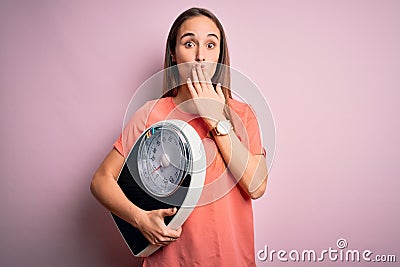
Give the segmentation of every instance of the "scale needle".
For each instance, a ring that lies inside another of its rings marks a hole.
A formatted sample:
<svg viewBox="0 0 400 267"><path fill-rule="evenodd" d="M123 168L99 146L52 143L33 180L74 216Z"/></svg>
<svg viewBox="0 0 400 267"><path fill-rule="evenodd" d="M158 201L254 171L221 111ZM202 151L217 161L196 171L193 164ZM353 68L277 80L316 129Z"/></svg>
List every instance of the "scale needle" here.
<svg viewBox="0 0 400 267"><path fill-rule="evenodd" d="M160 160L160 166L159 166L150 173L152 174L156 171L160 169L162 167L166 167L170 164L168 155L166 154L162 154Z"/></svg>
<svg viewBox="0 0 400 267"><path fill-rule="evenodd" d="M152 174L156 171L160 169L162 166L161 164L160 166L159 166L150 173Z"/></svg>

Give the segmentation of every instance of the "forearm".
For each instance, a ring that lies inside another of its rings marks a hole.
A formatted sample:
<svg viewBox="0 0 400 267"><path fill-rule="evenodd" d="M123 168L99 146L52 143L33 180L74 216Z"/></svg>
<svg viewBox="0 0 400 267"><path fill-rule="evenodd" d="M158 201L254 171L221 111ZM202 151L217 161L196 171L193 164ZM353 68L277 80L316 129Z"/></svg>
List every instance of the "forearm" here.
<svg viewBox="0 0 400 267"><path fill-rule="evenodd" d="M265 191L268 173L267 172L266 161L264 155L252 155L244 145L238 138L234 131L230 131L229 135L221 136L215 136L214 138L217 145L224 160L227 164L230 171L243 189L254 199L261 197Z"/></svg>
<svg viewBox="0 0 400 267"><path fill-rule="evenodd" d="M224 160L227 164L229 169L242 188L254 199L262 196L265 191L267 176L267 171L265 157L258 155L252 155L249 151L240 141L234 132L230 131L229 135L215 135L215 141L219 149ZM222 91L220 82L214 89L208 73L203 71L198 63L192 70L192 75L194 82L188 79L187 86L191 97L199 115L204 119L209 129L215 129L215 122L227 120L224 116L224 110L227 103L224 95Z"/></svg>
<svg viewBox="0 0 400 267"><path fill-rule="evenodd" d="M96 174L93 178L90 189L92 193L99 202L108 210L131 224L136 227L139 225L137 225L138 219L141 215L143 211L131 202L125 195L113 177L108 177L104 175Z"/></svg>
<svg viewBox="0 0 400 267"><path fill-rule="evenodd" d="M110 211L121 218L130 223L137 228L138 220L144 211L133 204L125 195L117 183L117 179L120 171L124 163L124 158L116 149L112 149L97 170L93 177L90 187L92 193L101 204Z"/></svg>

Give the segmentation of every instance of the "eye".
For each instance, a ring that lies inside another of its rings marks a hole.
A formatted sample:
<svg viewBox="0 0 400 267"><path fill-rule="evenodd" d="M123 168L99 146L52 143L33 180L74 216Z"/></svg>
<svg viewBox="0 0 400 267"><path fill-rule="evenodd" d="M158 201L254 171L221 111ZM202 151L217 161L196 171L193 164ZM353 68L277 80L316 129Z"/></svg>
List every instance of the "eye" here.
<svg viewBox="0 0 400 267"><path fill-rule="evenodd" d="M207 46L207 48L211 49L215 47L215 44L213 43L208 43Z"/></svg>
<svg viewBox="0 0 400 267"><path fill-rule="evenodd" d="M191 41L188 41L184 43L184 46L187 48L193 47L194 45L195 44Z"/></svg>

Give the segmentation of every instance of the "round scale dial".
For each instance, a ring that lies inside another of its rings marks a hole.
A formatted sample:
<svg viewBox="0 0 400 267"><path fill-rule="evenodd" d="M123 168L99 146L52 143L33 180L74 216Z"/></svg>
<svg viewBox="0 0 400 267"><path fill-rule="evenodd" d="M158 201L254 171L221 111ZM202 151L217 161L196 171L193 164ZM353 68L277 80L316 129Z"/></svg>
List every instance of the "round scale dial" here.
<svg viewBox="0 0 400 267"><path fill-rule="evenodd" d="M174 193L182 182L189 168L190 155L189 150L190 148L184 135L172 124L162 124L164 125L148 129L140 145L137 157L139 174L141 181L146 189L152 194L158 197L165 197Z"/></svg>

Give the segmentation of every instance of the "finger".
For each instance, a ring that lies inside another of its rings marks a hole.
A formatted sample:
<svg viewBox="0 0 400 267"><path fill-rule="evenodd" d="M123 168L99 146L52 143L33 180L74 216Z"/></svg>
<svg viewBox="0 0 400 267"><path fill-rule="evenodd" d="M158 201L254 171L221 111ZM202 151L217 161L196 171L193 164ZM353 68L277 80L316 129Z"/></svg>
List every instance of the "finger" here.
<svg viewBox="0 0 400 267"><path fill-rule="evenodd" d="M207 88L210 90L214 90L214 87L213 87L211 79L208 73L206 68L204 68L206 67L202 65L202 68L205 81L207 85Z"/></svg>
<svg viewBox="0 0 400 267"><path fill-rule="evenodd" d="M168 228L164 236L165 236L169 238L178 239L180 237L182 230L181 228L180 228L176 230L175 230Z"/></svg>
<svg viewBox="0 0 400 267"><path fill-rule="evenodd" d="M156 236L158 236L158 241L165 242L174 241L169 239L173 238L174 240L177 239L181 236L182 230L181 226L177 229L176 230L168 227L164 227L162 231L155 235Z"/></svg>
<svg viewBox="0 0 400 267"><path fill-rule="evenodd" d="M160 245L162 239L162 232L158 233L154 232L153 234L149 232L142 232L145 237L149 242L150 244L155 245Z"/></svg>
<svg viewBox="0 0 400 267"><path fill-rule="evenodd" d="M192 82L190 78L188 78L187 81L188 88L190 93L192 97L193 98L197 98L198 96L196 89L194 87Z"/></svg>
<svg viewBox="0 0 400 267"><path fill-rule="evenodd" d="M160 211L160 215L163 217L170 216L174 215L176 212L178 210L174 207L175 208L163 209L158 210Z"/></svg>
<svg viewBox="0 0 400 267"><path fill-rule="evenodd" d="M202 93L202 89L199 82L199 78L197 74L197 72L195 67L194 65L192 69L193 83L194 87L196 90L197 94L201 94Z"/></svg>
<svg viewBox="0 0 400 267"><path fill-rule="evenodd" d="M169 229L165 229L162 233L158 234L155 235L153 243L157 245L167 245L171 242L173 242L177 240L180 236L181 232L181 228L177 229L179 230L174 230L167 228Z"/></svg>
<svg viewBox="0 0 400 267"><path fill-rule="evenodd" d="M177 229L176 230L178 236L179 238L182 232L182 227L180 227Z"/></svg>
<svg viewBox="0 0 400 267"><path fill-rule="evenodd" d="M203 72L204 67L199 64L196 64L196 70L199 81L203 86L206 86L206 82Z"/></svg>
<svg viewBox="0 0 400 267"><path fill-rule="evenodd" d="M171 237L164 237L161 242L160 240L159 243L166 244L168 244L177 240L177 238Z"/></svg>
<svg viewBox="0 0 400 267"><path fill-rule="evenodd" d="M149 242L151 245L160 245L160 243L159 239L153 236L146 236L146 238Z"/></svg>
<svg viewBox="0 0 400 267"><path fill-rule="evenodd" d="M152 242L153 245L162 246L168 245L170 243L167 241L163 241L159 239L163 239L161 238L156 238L155 237L154 242Z"/></svg>
<svg viewBox="0 0 400 267"><path fill-rule="evenodd" d="M206 66L202 66L204 78L205 80L208 84L212 84L211 78L208 73L207 70Z"/></svg>
<svg viewBox="0 0 400 267"><path fill-rule="evenodd" d="M225 97L222 91L222 88L221 83L218 83L216 87L216 91L218 95L221 99L225 100Z"/></svg>

